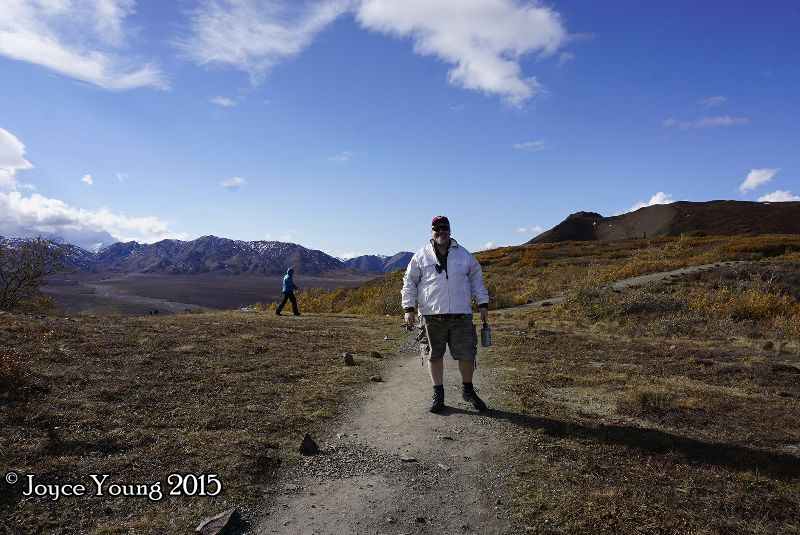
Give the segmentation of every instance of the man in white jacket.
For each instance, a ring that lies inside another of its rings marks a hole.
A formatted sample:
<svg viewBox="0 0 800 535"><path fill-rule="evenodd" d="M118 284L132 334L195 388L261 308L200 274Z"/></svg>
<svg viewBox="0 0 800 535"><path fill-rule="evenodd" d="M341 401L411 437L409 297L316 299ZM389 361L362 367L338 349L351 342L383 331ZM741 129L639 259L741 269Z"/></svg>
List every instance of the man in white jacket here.
<svg viewBox="0 0 800 535"><path fill-rule="evenodd" d="M416 322L417 304L425 335L422 340L422 351L428 359L428 366L434 392L429 407L430 412L439 412L444 406L443 371L443 357L448 345L453 359L457 360L463 383L462 398L479 411L486 411L486 405L476 394L472 382L477 352L477 340L476 329L472 321L472 300L477 304L483 322L487 322L489 297L483 281L482 270L475 257L450 237L450 225L447 217L437 215L432 221L432 237L430 243L414 254L407 268L401 295L406 325L411 326Z"/></svg>

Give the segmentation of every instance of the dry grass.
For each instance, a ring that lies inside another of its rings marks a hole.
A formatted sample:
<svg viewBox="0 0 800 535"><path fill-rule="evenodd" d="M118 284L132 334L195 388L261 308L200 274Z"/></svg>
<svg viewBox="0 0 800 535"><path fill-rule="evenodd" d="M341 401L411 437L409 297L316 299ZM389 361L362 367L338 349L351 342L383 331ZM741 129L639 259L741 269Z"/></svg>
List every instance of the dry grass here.
<svg viewBox="0 0 800 535"><path fill-rule="evenodd" d="M685 313L658 305L623 317L611 316L593 320L549 310L514 315L499 314L493 321L495 343L486 363L501 372L504 410L499 414L516 424L518 431L498 458L497 469L507 474L507 501L521 529L536 533L739 533L771 534L800 532L800 413L796 410L800 392L800 347L794 338L777 341L758 337L734 337L730 330L714 341L704 333L715 329L716 320L708 315L697 315L689 334L658 336L647 326L625 321L634 318L643 325L657 317L668 318Z"/></svg>
<svg viewBox="0 0 800 535"><path fill-rule="evenodd" d="M357 288L342 288L331 290L316 288L301 291L297 293L298 304L303 311L307 310L312 312L361 314L402 315L402 310L400 304L400 293L404 271L399 270L382 277L377 278ZM263 309L274 310L275 304L259 306Z"/></svg>
<svg viewBox="0 0 800 535"><path fill-rule="evenodd" d="M108 473L116 482L145 483L160 481L166 494L166 477L171 473L218 473L225 491L218 497L167 497L156 503L144 498L63 498L56 503L42 498L21 500L21 488L0 494L0 533L187 533L202 518L236 505L247 513L273 481L279 466L297 459L296 449L304 432L337 414L342 404L363 386L382 361L368 357L371 350L390 355L395 349L382 339L387 334L397 335L397 319L318 316L279 319L273 315L230 312L138 318L112 317L33 317L21 315L0 315L3 389L0 393L0 465L49 483L90 483L88 473ZM341 363L341 351L352 351L360 365L347 367Z"/></svg>
<svg viewBox="0 0 800 535"><path fill-rule="evenodd" d="M559 287L566 298L563 306L519 315L501 315L493 320L496 344L489 354L491 365L503 373L505 417L518 424L519 431L496 467L507 473L509 504L520 526L536 533L800 533L800 353L800 260L797 237L771 236L724 238L689 237L622 243L550 246L535 253L510 250L518 262L499 257L489 268L509 287L528 284L514 281L512 266L546 264L569 273L573 280ZM731 259L756 260L622 292L613 291L609 281L650 272ZM574 258L544 261L566 248Z"/></svg>
<svg viewBox="0 0 800 535"><path fill-rule="evenodd" d="M730 260L760 260L774 258L782 260L800 259L800 235L726 236L683 236L644 240L630 239L608 242L569 242L528 245L500 248L475 254L483 268L486 285L492 299L491 309L500 309L563 294L584 284L592 287L601 286L615 280L688 266ZM403 271L397 271L356 288L301 292L298 297L304 309L320 312L336 312L378 314L399 314Z"/></svg>
<svg viewBox="0 0 800 535"><path fill-rule="evenodd" d="M800 334L800 260L780 257L767 261L741 264L734 267L721 267L710 272L687 275L666 284L656 283L622 292L613 290L610 285L596 286L589 281L578 282L566 292L563 311L566 316L591 320L614 320L618 329L644 331L654 335L700 335L715 338L726 333L752 337L759 336L780 340L795 340Z"/></svg>

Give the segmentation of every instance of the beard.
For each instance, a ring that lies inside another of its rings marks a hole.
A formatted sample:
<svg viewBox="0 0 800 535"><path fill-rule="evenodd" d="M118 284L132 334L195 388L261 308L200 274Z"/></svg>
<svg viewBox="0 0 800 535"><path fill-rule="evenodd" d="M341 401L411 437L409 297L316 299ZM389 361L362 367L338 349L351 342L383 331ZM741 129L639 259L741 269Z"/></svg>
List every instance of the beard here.
<svg viewBox="0 0 800 535"><path fill-rule="evenodd" d="M435 243L442 246L448 245L450 241L449 237L440 236L436 236L434 239Z"/></svg>

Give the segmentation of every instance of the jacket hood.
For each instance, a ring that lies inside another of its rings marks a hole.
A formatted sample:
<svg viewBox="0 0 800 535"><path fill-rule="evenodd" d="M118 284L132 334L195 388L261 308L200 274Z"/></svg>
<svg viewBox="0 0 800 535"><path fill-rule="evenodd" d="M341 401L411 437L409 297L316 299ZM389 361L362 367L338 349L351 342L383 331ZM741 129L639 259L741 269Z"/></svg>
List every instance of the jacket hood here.
<svg viewBox="0 0 800 535"><path fill-rule="evenodd" d="M287 274L290 275L292 275L294 273L294 269L292 268L288 268L287 270Z"/></svg>

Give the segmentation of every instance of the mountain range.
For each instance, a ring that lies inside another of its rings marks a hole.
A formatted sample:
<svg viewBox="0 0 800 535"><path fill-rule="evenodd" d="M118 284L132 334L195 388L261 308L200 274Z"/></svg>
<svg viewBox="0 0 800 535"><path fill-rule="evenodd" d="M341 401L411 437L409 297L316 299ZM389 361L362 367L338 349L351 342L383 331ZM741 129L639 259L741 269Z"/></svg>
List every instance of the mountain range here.
<svg viewBox="0 0 800 535"><path fill-rule="evenodd" d="M323 275L329 272L351 270L369 273L383 273L405 268L413 253L403 252L390 256L365 255L343 261L318 250L308 249L298 244L272 241L248 241L234 240L212 236L204 236L191 241L169 239L149 244L142 244L135 241L115 243L96 252L92 252L72 244L62 244L64 251L61 259L67 267L83 272L110 272L182 274L216 273L226 275L254 274L259 275L281 275L290 267L305 275ZM22 238L1 238L14 247L26 240Z"/></svg>

